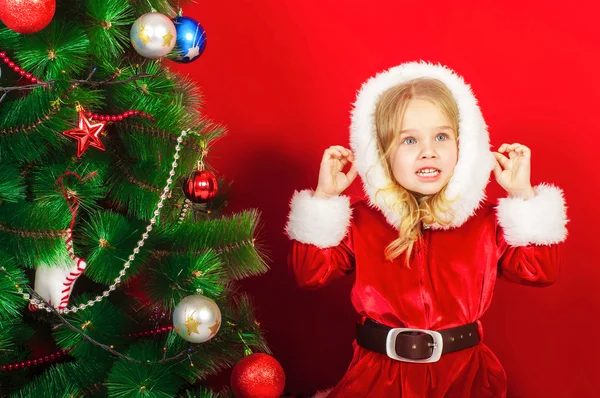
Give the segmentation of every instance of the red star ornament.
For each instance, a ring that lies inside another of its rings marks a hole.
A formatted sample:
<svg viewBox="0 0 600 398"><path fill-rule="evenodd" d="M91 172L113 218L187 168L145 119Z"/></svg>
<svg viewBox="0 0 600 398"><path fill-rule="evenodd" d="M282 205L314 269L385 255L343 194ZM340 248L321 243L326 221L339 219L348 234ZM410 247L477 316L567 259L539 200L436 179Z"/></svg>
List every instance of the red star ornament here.
<svg viewBox="0 0 600 398"><path fill-rule="evenodd" d="M64 135L73 138L77 140L77 157L80 157L87 149L90 146L97 148L104 151L105 147L100 140L99 136L106 124L106 121L101 121L94 124L91 123L82 110L78 111L79 117L79 121L78 128L69 130L63 132Z"/></svg>

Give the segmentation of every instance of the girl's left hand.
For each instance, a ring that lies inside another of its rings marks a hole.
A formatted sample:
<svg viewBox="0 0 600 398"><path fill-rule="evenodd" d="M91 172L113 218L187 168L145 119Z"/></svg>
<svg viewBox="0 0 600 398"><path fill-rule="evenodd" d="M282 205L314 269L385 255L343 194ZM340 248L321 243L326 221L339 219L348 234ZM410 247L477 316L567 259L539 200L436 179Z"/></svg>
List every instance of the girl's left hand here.
<svg viewBox="0 0 600 398"><path fill-rule="evenodd" d="M532 198L535 194L530 182L531 152L529 148L518 143L508 144L505 143L500 146L497 152L494 152L496 163L494 169L494 174L497 181L509 194L510 198L517 198L528 199ZM508 151L508 157L502 154Z"/></svg>

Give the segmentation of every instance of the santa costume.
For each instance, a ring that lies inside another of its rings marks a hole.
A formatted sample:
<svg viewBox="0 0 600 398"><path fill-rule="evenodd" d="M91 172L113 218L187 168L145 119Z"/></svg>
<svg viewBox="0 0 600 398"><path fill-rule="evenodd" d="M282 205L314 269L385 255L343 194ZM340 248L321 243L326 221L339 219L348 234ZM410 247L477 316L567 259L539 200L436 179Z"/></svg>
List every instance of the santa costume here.
<svg viewBox="0 0 600 398"><path fill-rule="evenodd" d="M357 329L353 358L345 375L329 393L327 397L402 397L406 398L465 397L505 397L507 388L506 375L499 361L482 341L484 328L479 321L490 305L497 277L532 286L547 286L555 281L559 271L561 241L566 239L566 209L562 191L555 186L544 184L534 187L535 195L532 199L504 198L496 205L486 201L485 192L494 164L486 125L471 89L456 73L446 67L427 63L406 63L379 74L364 83L358 94L352 114L351 145L368 200L351 204L348 197L314 198L310 190L296 192L293 197L286 232L293 241L287 261L299 285L310 289L324 286L345 275L355 272L355 281L351 293L352 304L363 319ZM398 237L401 211L392 211L395 197L374 194L391 183L380 162L374 118L376 105L380 97L388 88L416 78L434 78L444 83L453 95L459 109L458 160L445 195L457 199L449 204L453 219L450 225L423 225L422 241L416 241L409 267L405 265L405 254L391 261L385 259L384 249Z"/></svg>

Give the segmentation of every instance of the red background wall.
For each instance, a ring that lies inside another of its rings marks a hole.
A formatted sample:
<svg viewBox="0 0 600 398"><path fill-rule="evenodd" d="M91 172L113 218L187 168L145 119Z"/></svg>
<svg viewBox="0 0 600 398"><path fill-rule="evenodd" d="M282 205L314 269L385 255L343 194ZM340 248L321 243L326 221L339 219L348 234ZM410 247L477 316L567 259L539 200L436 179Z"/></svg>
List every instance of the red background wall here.
<svg viewBox="0 0 600 398"><path fill-rule="evenodd" d="M570 223L560 281L550 288L538 289L498 282L493 306L484 318L485 342L494 350L507 371L511 397L590 397L599 394L599 317L600 248L595 227L600 214L596 199L600 192L598 170L600 84L599 71L600 28L591 3L568 2L552 9L547 2L451 2L436 0L421 2L379 1L366 2L266 0L204 1L184 7L184 13L199 20L208 32L208 47L201 58L192 64L173 67L180 72L191 75L204 89L207 115L227 126L230 133L218 143L208 156L219 173L235 182L230 210L254 207L262 211L264 224L262 240L271 252L271 272L244 282L244 287L254 298L257 312L275 355L287 373L286 391L306 393L333 385L343 374L350 360L355 316L348 299L353 277L319 291L299 291L288 272L285 259L289 244L283 230L293 190L315 187L321 152L331 144L348 145L349 110L360 84L374 73L403 62L422 59L447 64L471 83L488 123L494 147L509 141L530 145L533 155L533 183L552 182L565 189ZM493 180L488 191L493 199L502 193ZM350 189L357 199L362 194L359 180Z"/></svg>

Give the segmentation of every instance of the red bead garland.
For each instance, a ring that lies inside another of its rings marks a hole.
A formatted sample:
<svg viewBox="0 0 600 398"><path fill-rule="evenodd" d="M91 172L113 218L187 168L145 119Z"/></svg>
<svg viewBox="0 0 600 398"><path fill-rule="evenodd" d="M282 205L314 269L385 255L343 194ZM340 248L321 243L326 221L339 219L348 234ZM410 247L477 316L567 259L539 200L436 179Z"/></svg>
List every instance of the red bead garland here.
<svg viewBox="0 0 600 398"><path fill-rule="evenodd" d="M175 326L169 325L171 326L162 327L154 330L130 334L127 336L134 337L147 337L162 333L170 332L174 327Z"/></svg>
<svg viewBox="0 0 600 398"><path fill-rule="evenodd" d="M71 348L66 349L68 350L60 350L55 353L48 355L31 360L23 361L12 364L0 366L0 370L1 372L21 369L27 367L33 366L47 362L55 361L59 357L67 355Z"/></svg>
<svg viewBox="0 0 600 398"><path fill-rule="evenodd" d="M111 122L121 121L129 117L136 116L140 116L148 119L153 121L156 119L151 115L146 113L138 110L130 110L117 115L106 115L96 114L89 111L86 112L86 116L91 119L94 119L100 121L113 121Z"/></svg>
<svg viewBox="0 0 600 398"><path fill-rule="evenodd" d="M43 83L43 82L35 77L30 73L27 72L23 70L17 65L12 61L10 59L6 54L5 52L0 51L0 59L18 74L26 79L31 81L31 83Z"/></svg>
<svg viewBox="0 0 600 398"><path fill-rule="evenodd" d="M62 356L67 355L69 351L71 351L73 347L69 347L68 349L64 350L60 350L55 353L34 359L1 366L0 371L1 372L16 370L48 362L54 361ZM170 332L175 326L170 325L153 330L129 334L126 336L133 337L147 337L156 335L162 333Z"/></svg>

